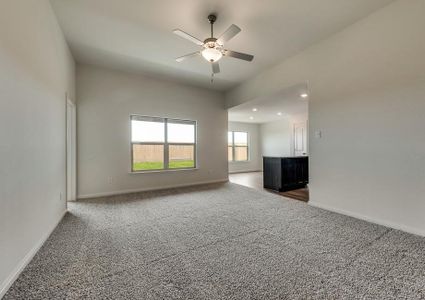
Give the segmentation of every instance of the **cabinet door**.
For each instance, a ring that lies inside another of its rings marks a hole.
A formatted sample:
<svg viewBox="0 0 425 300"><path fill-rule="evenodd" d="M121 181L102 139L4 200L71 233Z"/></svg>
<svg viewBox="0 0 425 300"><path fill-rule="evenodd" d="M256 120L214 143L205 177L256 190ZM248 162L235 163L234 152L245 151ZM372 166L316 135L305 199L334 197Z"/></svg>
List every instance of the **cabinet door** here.
<svg viewBox="0 0 425 300"><path fill-rule="evenodd" d="M284 191L296 189L303 187L308 183L308 157L297 157L295 158L286 158L282 159L282 188Z"/></svg>
<svg viewBox="0 0 425 300"><path fill-rule="evenodd" d="M279 158L272 158L264 157L263 160L263 182L264 188L272 189L277 191L281 189L282 182L281 165L281 159Z"/></svg>

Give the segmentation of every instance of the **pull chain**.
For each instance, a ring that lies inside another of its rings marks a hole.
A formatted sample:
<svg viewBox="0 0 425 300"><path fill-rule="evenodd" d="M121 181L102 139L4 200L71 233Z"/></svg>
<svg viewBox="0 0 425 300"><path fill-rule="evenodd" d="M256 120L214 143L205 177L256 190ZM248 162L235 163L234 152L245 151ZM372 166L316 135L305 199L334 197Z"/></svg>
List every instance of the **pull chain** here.
<svg viewBox="0 0 425 300"><path fill-rule="evenodd" d="M211 83L215 82L214 81L214 73L211 73Z"/></svg>

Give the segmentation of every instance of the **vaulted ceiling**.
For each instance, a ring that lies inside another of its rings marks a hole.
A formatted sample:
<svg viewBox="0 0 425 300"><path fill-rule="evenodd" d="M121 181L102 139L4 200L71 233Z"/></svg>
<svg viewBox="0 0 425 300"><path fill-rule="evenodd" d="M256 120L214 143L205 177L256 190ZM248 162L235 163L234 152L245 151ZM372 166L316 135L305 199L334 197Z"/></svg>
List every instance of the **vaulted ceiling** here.
<svg viewBox="0 0 425 300"><path fill-rule="evenodd" d="M313 44L333 34L393 1L391 0L286 0L201 0L50 0L73 54L77 62L98 65L116 69L142 73L150 76L174 80L197 86L220 90L228 90L236 85ZM226 57L220 60L221 72L215 76L214 84L210 83L211 68L208 62L199 57L179 63L175 61L176 57L198 50L198 46L173 34L172 29L179 28L203 40L209 35L209 24L206 16L213 11L219 17L214 28L218 35L233 23L239 26L242 30L236 37L226 44L226 48L255 55L254 61L250 63Z"/></svg>

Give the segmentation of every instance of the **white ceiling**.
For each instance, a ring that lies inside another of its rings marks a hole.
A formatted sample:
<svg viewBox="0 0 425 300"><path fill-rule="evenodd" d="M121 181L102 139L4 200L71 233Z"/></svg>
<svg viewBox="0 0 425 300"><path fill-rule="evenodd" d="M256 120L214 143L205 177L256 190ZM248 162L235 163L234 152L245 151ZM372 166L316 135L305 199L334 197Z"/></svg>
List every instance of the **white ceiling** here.
<svg viewBox="0 0 425 300"><path fill-rule="evenodd" d="M253 100L231 108L228 111L228 117L231 122L255 123L259 124L272 122L287 118L294 117L298 115L308 115L308 98L303 98L300 96L304 93L308 95L307 84L298 84L298 85L285 89L275 94ZM256 111L252 111L255 107ZM277 114L281 112L281 116Z"/></svg>
<svg viewBox="0 0 425 300"><path fill-rule="evenodd" d="M166 78L199 86L220 90L226 90L284 59L293 55L314 43L338 31L394 0L319 0L193 0L51 0L52 4L74 56L78 62L94 64L112 68L144 73L155 77ZM232 22L242 28L242 32L226 44L226 48L255 55L254 61L250 63L230 58L224 58L220 61L221 73L217 75L214 83L210 84L210 65L200 57L180 63L175 62L176 57L198 50L198 46L173 34L172 29L179 28L203 40L209 33L209 24L206 18L211 11L217 13L218 17L215 27L215 32L220 35Z"/></svg>

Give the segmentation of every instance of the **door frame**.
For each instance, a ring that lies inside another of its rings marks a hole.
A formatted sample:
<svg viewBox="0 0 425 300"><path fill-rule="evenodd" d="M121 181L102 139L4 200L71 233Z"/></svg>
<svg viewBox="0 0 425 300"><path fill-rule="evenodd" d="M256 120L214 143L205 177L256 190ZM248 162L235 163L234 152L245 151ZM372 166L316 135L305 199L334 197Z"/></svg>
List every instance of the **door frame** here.
<svg viewBox="0 0 425 300"><path fill-rule="evenodd" d="M294 122L293 121L292 128L292 137L291 146L292 156L296 156L296 151L295 147L296 137L295 139L296 134L295 130L297 125L301 124L305 125L305 146L306 154L301 156L309 156L309 121L307 120L299 122L300 121Z"/></svg>
<svg viewBox="0 0 425 300"><path fill-rule="evenodd" d="M76 183L76 132L77 128L76 123L76 105L67 94L66 99L66 201L76 201L77 188Z"/></svg>

